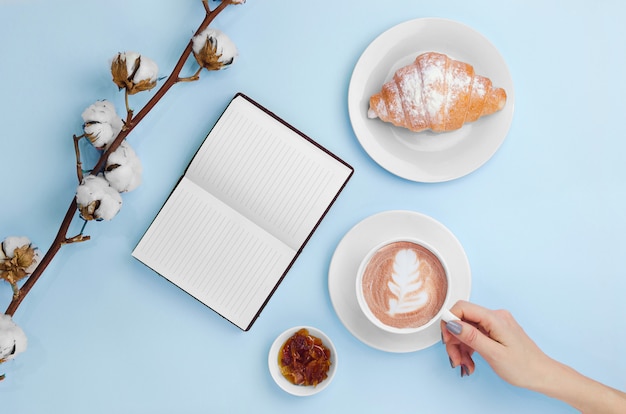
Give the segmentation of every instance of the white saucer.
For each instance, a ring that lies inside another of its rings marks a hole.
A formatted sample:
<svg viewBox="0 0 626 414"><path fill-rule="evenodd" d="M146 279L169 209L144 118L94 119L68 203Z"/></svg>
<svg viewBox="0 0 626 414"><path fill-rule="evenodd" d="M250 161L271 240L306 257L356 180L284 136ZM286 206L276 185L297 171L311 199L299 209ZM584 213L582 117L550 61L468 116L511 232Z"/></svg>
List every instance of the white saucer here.
<svg viewBox="0 0 626 414"><path fill-rule="evenodd" d="M505 139L513 118L515 96L512 79L505 61L493 44L481 34L458 22L435 18L423 18L408 21L395 26L381 34L368 46L359 59L352 74L348 95L349 116L356 136L363 148L375 162L392 173L409 180L420 182L440 182L459 178L476 170L491 158ZM392 78L396 70L410 63L420 54L428 51L437 51L472 65L476 73L490 78L496 87L503 87L507 94L507 103L501 111L465 125L459 130L438 134L428 131L417 133L374 119L368 119L369 98L380 90L383 84Z"/></svg>
<svg viewBox="0 0 626 414"><path fill-rule="evenodd" d="M460 300L469 300L471 285L471 274L469 262L462 246L450 230L431 217L413 211L386 211L371 216L358 223L342 238L333 255L329 269L329 293L332 304L339 318L346 328L357 338L371 347L390 352L412 352L426 348L441 340L440 327L438 323L421 332L410 334L397 334L384 331L369 321L361 311L358 304L355 289L355 281L360 262L370 249L386 240L401 237L409 237L421 240L436 249L445 261L451 278L453 278L452 289L449 293L449 306Z"/></svg>

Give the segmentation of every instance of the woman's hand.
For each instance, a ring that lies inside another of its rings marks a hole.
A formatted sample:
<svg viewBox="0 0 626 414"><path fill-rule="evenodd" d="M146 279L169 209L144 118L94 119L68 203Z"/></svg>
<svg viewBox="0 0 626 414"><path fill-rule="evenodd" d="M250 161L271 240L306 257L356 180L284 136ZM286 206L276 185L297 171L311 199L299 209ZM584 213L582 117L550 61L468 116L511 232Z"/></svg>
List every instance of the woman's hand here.
<svg viewBox="0 0 626 414"><path fill-rule="evenodd" d="M461 375L469 375L474 371L475 367L472 357L474 351L478 352L499 376L511 384L528 388L534 388L542 379L546 366L552 362L530 338L509 312L504 310L490 310L475 304L464 301L459 301L451 308L451 312L458 316L461 320L442 325L443 338L452 367L461 366Z"/></svg>
<svg viewBox="0 0 626 414"><path fill-rule="evenodd" d="M508 311L502 310L490 310L465 301L459 301L450 310L462 320L442 323L442 336L452 367L460 366L462 376L471 374L476 369L472 357L474 351L478 353L502 379L514 385L530 389L558 399L587 414L626 414L626 393L607 386L583 375L571 368L547 356L529 337Z"/></svg>

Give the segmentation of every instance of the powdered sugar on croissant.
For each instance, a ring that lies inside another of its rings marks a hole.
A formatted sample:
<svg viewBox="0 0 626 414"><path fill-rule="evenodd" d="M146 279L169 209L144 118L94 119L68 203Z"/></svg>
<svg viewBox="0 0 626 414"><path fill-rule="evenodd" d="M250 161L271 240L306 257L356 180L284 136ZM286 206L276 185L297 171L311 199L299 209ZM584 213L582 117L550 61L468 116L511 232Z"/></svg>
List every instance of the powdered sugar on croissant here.
<svg viewBox="0 0 626 414"><path fill-rule="evenodd" d="M418 56L413 63L397 70L392 80L384 84L381 91L370 98L369 118L379 118L384 121L417 132L429 129L436 132L452 131L461 128L464 124L501 110L506 102L506 91L501 88L493 88L491 79L475 74L473 67L466 63L452 59L444 54L433 52L428 52Z"/></svg>

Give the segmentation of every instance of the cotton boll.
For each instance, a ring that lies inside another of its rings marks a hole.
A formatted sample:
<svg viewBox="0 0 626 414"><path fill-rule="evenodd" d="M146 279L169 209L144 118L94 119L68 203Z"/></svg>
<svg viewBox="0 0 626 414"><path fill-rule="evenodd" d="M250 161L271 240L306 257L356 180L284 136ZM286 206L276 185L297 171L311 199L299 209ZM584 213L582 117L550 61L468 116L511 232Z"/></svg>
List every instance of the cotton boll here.
<svg viewBox="0 0 626 414"><path fill-rule="evenodd" d="M12 236L5 239L0 245L0 279L8 282L11 286L15 296L19 294L18 282L27 277L36 269L40 261L40 256L39 249L33 246L27 237L20 237Z"/></svg>
<svg viewBox="0 0 626 414"><path fill-rule="evenodd" d="M98 101L91 105L83 111L82 116L84 123L83 127L85 134L96 148L101 149L107 147L117 136L121 131L123 127L123 121L117 114L114 105L110 102L106 100Z"/></svg>
<svg viewBox="0 0 626 414"><path fill-rule="evenodd" d="M158 74L158 65L152 60L135 52L128 51L118 53L113 59L111 65L111 70L114 83L121 89L126 89L127 93L131 95L143 91L151 89L156 86Z"/></svg>
<svg viewBox="0 0 626 414"><path fill-rule="evenodd" d="M15 254L15 250L26 246L30 249L32 249L32 262L29 264L23 264L25 273L29 274L33 272L39 263L41 257L39 249L33 246L29 238L24 236L10 236L5 239L0 246L0 261L13 258Z"/></svg>
<svg viewBox="0 0 626 414"><path fill-rule="evenodd" d="M10 315L2 314L0 317L0 361L13 359L16 355L25 351L27 347L27 338L24 332L12 319Z"/></svg>
<svg viewBox="0 0 626 414"><path fill-rule="evenodd" d="M39 249L38 248L34 248L34 252L33 261L30 266L29 266L25 268L25 272L28 274L32 274L35 270L41 259L41 254Z"/></svg>
<svg viewBox="0 0 626 414"><path fill-rule="evenodd" d="M100 123L92 123L90 124L85 124L84 131L86 135L94 147L101 149L105 148L112 143L117 135L114 133L112 128L110 124Z"/></svg>
<svg viewBox="0 0 626 414"><path fill-rule="evenodd" d="M142 180L142 165L134 150L126 141L123 141L117 149L112 153L108 157L105 169L104 176L111 186L119 192L125 192L132 191L140 185Z"/></svg>
<svg viewBox="0 0 626 414"><path fill-rule="evenodd" d="M2 243L1 248L2 246L2 251L0 251L0 259L9 258L13 258L15 249L19 248L26 245L30 246L31 242L29 238L24 236L11 236L6 238Z"/></svg>
<svg viewBox="0 0 626 414"><path fill-rule="evenodd" d="M88 175L78 187L76 193L76 200L82 217L86 220L110 220L121 210L122 199L118 191L111 187L106 179L102 176Z"/></svg>
<svg viewBox="0 0 626 414"><path fill-rule="evenodd" d="M136 56L131 63L127 52L127 69L131 74L135 64L136 64L139 59L138 68L133 77L133 82L138 83L144 81L152 82L156 82L158 75L158 65L152 60L144 56L142 56L133 52Z"/></svg>
<svg viewBox="0 0 626 414"><path fill-rule="evenodd" d="M107 100L99 100L94 103L84 110L81 116L85 122L113 123L114 121L117 122L121 130L122 123L121 119L117 115L116 110L114 104Z"/></svg>
<svg viewBox="0 0 626 414"><path fill-rule="evenodd" d="M218 70L226 68L235 62L238 56L238 51L235 45L227 35L219 30L210 28L207 28L200 33L192 38L193 54L200 66L209 70Z"/></svg>

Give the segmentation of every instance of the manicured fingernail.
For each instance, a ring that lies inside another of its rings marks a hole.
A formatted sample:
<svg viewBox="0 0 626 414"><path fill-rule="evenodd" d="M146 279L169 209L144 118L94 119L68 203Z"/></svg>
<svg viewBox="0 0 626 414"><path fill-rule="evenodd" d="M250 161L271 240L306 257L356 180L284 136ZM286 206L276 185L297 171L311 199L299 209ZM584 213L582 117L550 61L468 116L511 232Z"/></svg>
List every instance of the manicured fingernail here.
<svg viewBox="0 0 626 414"><path fill-rule="evenodd" d="M456 321L450 321L446 323L446 329L452 333L456 335L460 334L462 330L462 325Z"/></svg>
<svg viewBox="0 0 626 414"><path fill-rule="evenodd" d="M444 345L445 344L445 340L443 334L443 330L441 333L441 341Z"/></svg>
<svg viewBox="0 0 626 414"><path fill-rule="evenodd" d="M454 363L451 358L449 356L449 360L451 368L455 368L455 367Z"/></svg>
<svg viewBox="0 0 626 414"><path fill-rule="evenodd" d="M466 365L461 365L461 377L468 376L470 375L469 370Z"/></svg>

